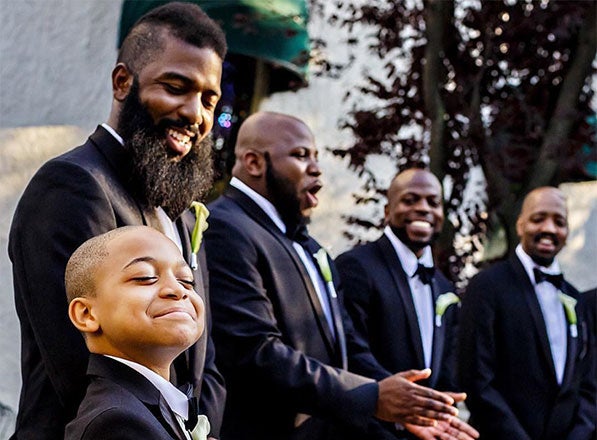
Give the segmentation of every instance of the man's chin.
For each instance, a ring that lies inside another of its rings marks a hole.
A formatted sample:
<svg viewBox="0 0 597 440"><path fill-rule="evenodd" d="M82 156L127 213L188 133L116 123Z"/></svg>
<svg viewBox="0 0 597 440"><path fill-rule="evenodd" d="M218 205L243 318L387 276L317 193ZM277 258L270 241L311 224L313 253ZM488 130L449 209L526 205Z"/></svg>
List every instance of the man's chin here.
<svg viewBox="0 0 597 440"><path fill-rule="evenodd" d="M538 254L534 253L536 254L531 255L531 258L534 262L543 267L547 267L551 265L555 259L555 255L544 255Z"/></svg>

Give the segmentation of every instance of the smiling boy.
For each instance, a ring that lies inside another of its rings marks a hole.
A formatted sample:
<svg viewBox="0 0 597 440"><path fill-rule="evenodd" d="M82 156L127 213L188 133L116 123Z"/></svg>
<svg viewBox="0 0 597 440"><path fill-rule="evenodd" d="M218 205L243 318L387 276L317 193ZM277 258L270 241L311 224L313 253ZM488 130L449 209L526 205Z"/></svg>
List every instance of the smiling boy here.
<svg viewBox="0 0 597 440"><path fill-rule="evenodd" d="M90 383L76 418L66 428L65 439L190 439L189 405L187 396L169 382L171 364L177 356L199 339L205 327L205 305L194 289L193 273L174 242L158 231L147 226L127 226L110 231L87 241L74 252L66 266L65 283L69 305L68 312L70 320L83 335L91 355L87 373ZM204 439L209 428L203 419L205 431Z"/></svg>

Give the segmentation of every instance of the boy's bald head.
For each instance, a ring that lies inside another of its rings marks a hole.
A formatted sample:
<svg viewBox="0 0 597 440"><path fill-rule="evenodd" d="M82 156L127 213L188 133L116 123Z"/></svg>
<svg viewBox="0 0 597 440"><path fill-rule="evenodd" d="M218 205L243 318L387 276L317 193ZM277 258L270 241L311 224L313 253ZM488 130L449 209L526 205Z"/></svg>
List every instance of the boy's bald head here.
<svg viewBox="0 0 597 440"><path fill-rule="evenodd" d="M144 227L138 226L124 226L92 238L83 243L71 256L67 264L65 272L65 285L67 297L69 304L74 298L87 296L91 297L95 295L95 290L94 277L98 266L109 256L108 245L111 241L128 231Z"/></svg>

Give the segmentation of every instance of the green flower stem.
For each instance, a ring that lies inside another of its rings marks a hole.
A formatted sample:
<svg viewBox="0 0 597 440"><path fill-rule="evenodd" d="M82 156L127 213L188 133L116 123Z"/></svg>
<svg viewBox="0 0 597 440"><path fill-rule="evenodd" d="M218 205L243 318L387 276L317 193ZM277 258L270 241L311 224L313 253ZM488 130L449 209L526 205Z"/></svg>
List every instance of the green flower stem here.
<svg viewBox="0 0 597 440"><path fill-rule="evenodd" d="M197 259L197 255L202 241L203 233L208 227L207 219L209 215L209 211L206 206L202 203L194 201L191 205L191 207L195 212L196 219L191 238L191 248L192 252L191 259L191 269L196 270L198 266Z"/></svg>
<svg viewBox="0 0 597 440"><path fill-rule="evenodd" d="M438 297L436 301L435 314L435 323L436 327L441 327L441 319L448 307L452 305L460 302L460 298L456 294L452 292L446 292Z"/></svg>
<svg viewBox="0 0 597 440"><path fill-rule="evenodd" d="M573 338L577 337L578 332L577 327L577 316L575 308L577 303L577 300L570 296L559 291L558 297L564 308L567 320L570 327L570 333Z"/></svg>
<svg viewBox="0 0 597 440"><path fill-rule="evenodd" d="M326 283L330 283L332 280L332 276L327 254L323 248L320 248L314 256L319 266L323 278Z"/></svg>

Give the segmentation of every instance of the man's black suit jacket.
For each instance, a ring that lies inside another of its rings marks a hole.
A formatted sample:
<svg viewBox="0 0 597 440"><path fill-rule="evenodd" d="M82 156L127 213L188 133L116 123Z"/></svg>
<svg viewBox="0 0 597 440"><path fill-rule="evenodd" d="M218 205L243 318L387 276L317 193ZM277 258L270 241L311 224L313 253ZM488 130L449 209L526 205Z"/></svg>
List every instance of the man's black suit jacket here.
<svg viewBox="0 0 597 440"><path fill-rule="evenodd" d="M172 411L159 391L149 380L133 369L113 359L101 355L91 354L87 372L90 382L75 419L68 424L65 431L64 440L137 440L141 439L162 440L187 440Z"/></svg>
<svg viewBox="0 0 597 440"><path fill-rule="evenodd" d="M21 363L22 385L15 439L61 439L67 422L74 417L86 387L85 374L88 358L88 351L80 334L68 319L64 277L65 266L72 252L87 239L121 226L130 225L158 225L154 210L145 209L131 191L129 157L118 141L103 128L99 126L84 145L51 160L41 167L29 183L16 208L9 236L9 255L12 261L15 301L21 329ZM209 417L213 433L217 434L221 420L225 396L223 379L215 367L213 345L207 331L197 343L175 360L173 372L174 383L191 382L201 394L201 412ZM190 262L190 242L188 230L181 218L176 221L182 242L184 258ZM197 283L197 291L208 305L208 297L201 283ZM195 272L196 279L200 281L206 270Z"/></svg>
<svg viewBox="0 0 597 440"><path fill-rule="evenodd" d="M482 439L551 440L590 440L594 431L596 413L595 398L595 377L590 375L591 351L582 303L577 303L578 325L578 336L573 338L568 326L568 352L562 385L558 385L543 315L532 283L518 257L512 256L509 260L498 263L476 275L470 282L465 293L460 318L459 343L460 383L468 394L467 403L471 413L471 422L480 431ZM566 282L562 291L578 300L578 292Z"/></svg>
<svg viewBox="0 0 597 440"><path fill-rule="evenodd" d="M209 227L205 233L214 326L213 334L218 354L218 365L226 380L228 396L221 436L222 440L347 439L351 436L340 428L353 424L352 432L357 432L370 421L376 406L378 387L375 381L342 369L346 366L339 343L345 335L348 364L357 372L380 377L388 375L354 335L350 321L343 308L341 293L333 302L333 309L342 314L340 328L336 327L337 338L332 337L312 283L292 243L251 199L232 186L223 196L210 205Z"/></svg>
<svg viewBox="0 0 597 440"><path fill-rule="evenodd" d="M373 242L358 246L338 256L335 262L339 272L341 281L341 289L344 293L346 307L352 319L356 331L369 345L371 351L383 367L393 373L414 369L425 369L423 350L419 326L408 278L390 241L386 236L382 235L379 239ZM419 382L423 385L442 390L457 391L455 357L456 357L457 319L458 304L449 307L443 316L439 327L434 326L431 365L432 375L428 380ZM454 292L454 287L437 269L431 285L434 305L439 295L449 292Z"/></svg>

